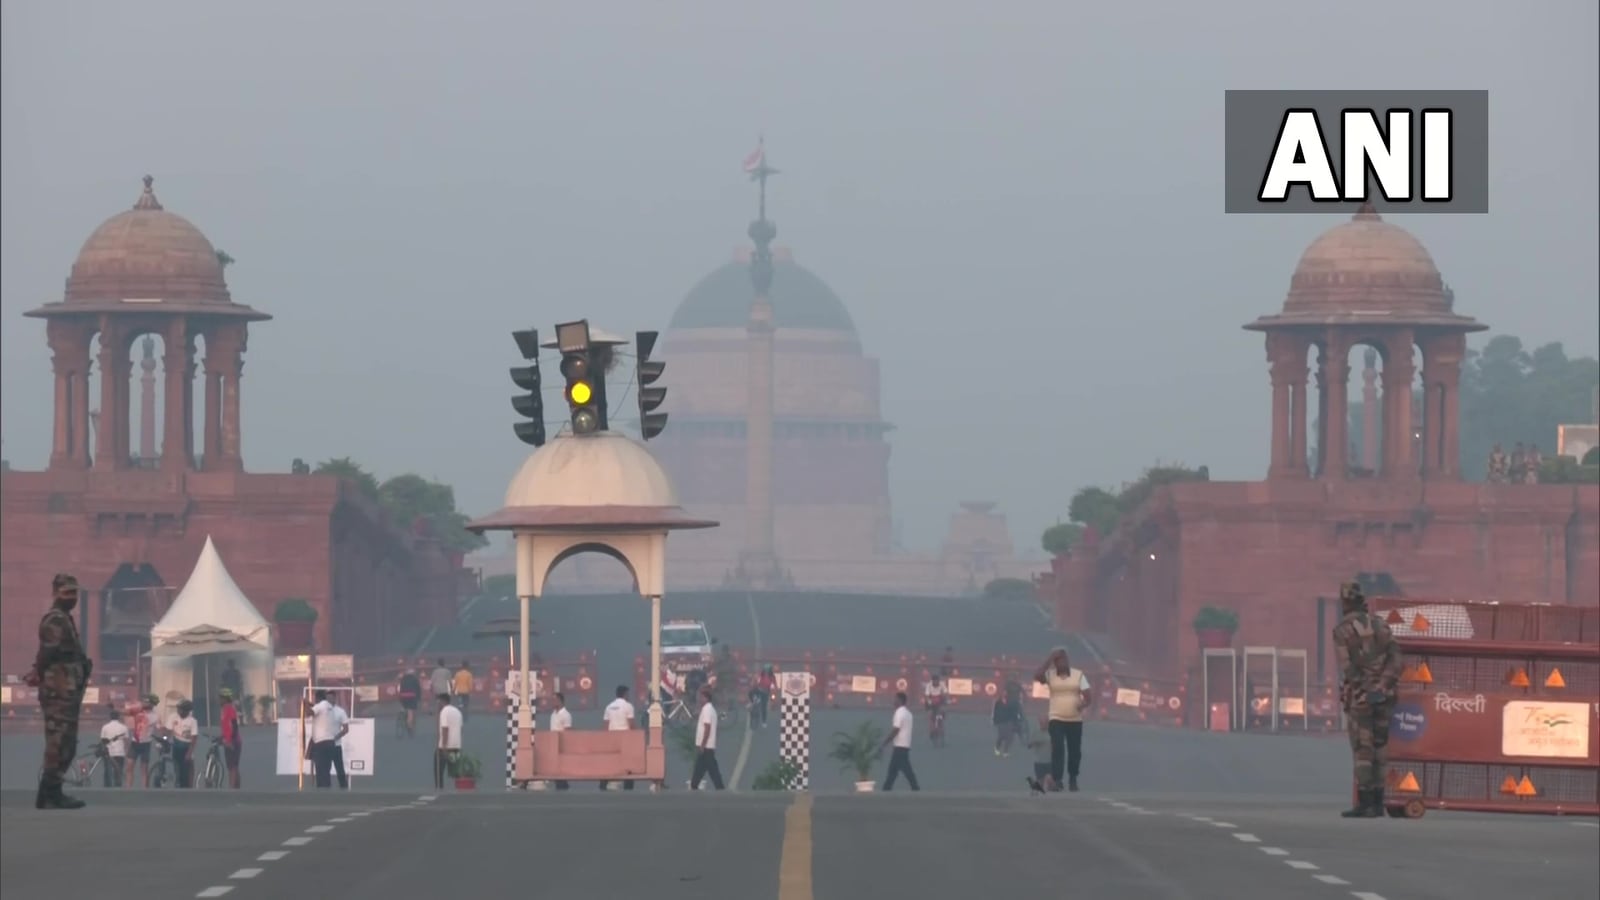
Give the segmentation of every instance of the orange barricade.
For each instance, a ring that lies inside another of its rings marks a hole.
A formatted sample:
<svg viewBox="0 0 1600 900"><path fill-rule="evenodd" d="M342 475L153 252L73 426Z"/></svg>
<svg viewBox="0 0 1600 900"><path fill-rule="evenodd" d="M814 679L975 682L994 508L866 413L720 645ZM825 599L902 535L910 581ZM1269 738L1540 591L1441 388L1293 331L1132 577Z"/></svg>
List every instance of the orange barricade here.
<svg viewBox="0 0 1600 900"><path fill-rule="evenodd" d="M531 658L547 693L559 690L564 694L568 707L579 711L597 709L596 665L593 653L585 651L578 654L554 656L536 654ZM357 660L355 675L358 702L391 704L398 702L398 679L407 668L413 668L426 687L426 681L439 658L386 657ZM457 655L445 657L446 667L454 670L464 659L474 673L473 698L479 706L485 703L492 709L503 709L508 659L496 654Z"/></svg>
<svg viewBox="0 0 1600 900"><path fill-rule="evenodd" d="M1390 725L1387 801L1392 815L1419 816L1429 808L1600 816L1600 610L1590 608L1379 600L1372 604L1399 638L1405 659L1400 694Z"/></svg>
<svg viewBox="0 0 1600 900"><path fill-rule="evenodd" d="M1187 684L1184 680L1148 678L1115 673L1103 673L1089 676L1095 691L1095 702L1089 714L1097 719L1181 727L1185 724L1187 714Z"/></svg>

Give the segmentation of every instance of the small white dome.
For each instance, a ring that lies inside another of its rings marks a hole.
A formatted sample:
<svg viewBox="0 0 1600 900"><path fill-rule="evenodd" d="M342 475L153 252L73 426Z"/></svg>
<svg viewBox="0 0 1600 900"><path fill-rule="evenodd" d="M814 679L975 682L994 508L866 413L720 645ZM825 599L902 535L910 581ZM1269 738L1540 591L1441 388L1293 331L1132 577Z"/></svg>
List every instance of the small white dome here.
<svg viewBox="0 0 1600 900"><path fill-rule="evenodd" d="M582 436L560 435L528 456L510 483L505 499L505 507L677 507L679 503L668 475L640 442L614 431Z"/></svg>

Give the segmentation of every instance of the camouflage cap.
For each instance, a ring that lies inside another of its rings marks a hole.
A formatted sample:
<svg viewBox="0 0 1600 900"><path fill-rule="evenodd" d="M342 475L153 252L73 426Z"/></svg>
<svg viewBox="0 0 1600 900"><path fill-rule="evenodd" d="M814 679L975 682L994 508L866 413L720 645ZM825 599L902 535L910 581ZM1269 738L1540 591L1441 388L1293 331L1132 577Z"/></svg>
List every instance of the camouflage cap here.
<svg viewBox="0 0 1600 900"><path fill-rule="evenodd" d="M78 581L75 576L67 573L58 573L53 576L52 590L58 590L64 587L78 587Z"/></svg>
<svg viewBox="0 0 1600 900"><path fill-rule="evenodd" d="M1340 598L1343 603L1350 604L1360 604L1365 602L1365 597L1361 587L1358 582L1346 582L1341 584L1340 589Z"/></svg>

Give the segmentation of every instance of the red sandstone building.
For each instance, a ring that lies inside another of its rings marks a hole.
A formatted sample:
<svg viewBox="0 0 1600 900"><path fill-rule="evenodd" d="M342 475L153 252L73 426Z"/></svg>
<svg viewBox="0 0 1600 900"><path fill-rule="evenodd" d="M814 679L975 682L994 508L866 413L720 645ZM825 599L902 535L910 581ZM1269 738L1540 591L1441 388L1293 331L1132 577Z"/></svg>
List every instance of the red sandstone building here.
<svg viewBox="0 0 1600 900"><path fill-rule="evenodd" d="M55 409L51 455L45 471L4 471L0 515L0 671L17 673L30 663L53 572L74 572L86 590L80 622L92 655L103 664L134 659L211 535L240 587L270 620L278 600L303 597L320 611L315 638L319 649L359 652L384 648L393 633L454 610L458 567L434 542L395 531L371 504L331 476L246 473L240 431L241 379L249 325L271 317L233 300L223 276L227 260L191 222L162 208L148 176L135 208L110 218L88 238L72 267L63 299L26 313L44 320L53 357ZM139 430L134 431L133 347L142 339ZM157 404L154 340L161 341L162 384ZM158 449L155 423L162 416Z"/></svg>
<svg viewBox="0 0 1600 900"><path fill-rule="evenodd" d="M1056 559L1041 588L1054 596L1060 626L1110 634L1129 655L1172 672L1191 670L1200 653L1191 623L1204 605L1233 609L1241 619L1235 645L1314 649L1332 621L1318 618L1319 599L1337 595L1336 584L1361 572L1389 574L1406 594L1423 597L1583 605L1600 604L1600 485L1470 483L1461 476L1458 391L1467 334L1487 327L1454 311L1454 298L1424 247L1409 233L1366 208L1315 240L1298 261L1283 308L1244 327L1264 333L1271 380L1271 461L1266 481L1243 483L1192 482L1162 487L1112 534ZM1383 368L1364 379L1364 447L1354 451L1348 437L1350 356L1371 349ZM1419 369L1424 402L1420 411L1411 403Z"/></svg>

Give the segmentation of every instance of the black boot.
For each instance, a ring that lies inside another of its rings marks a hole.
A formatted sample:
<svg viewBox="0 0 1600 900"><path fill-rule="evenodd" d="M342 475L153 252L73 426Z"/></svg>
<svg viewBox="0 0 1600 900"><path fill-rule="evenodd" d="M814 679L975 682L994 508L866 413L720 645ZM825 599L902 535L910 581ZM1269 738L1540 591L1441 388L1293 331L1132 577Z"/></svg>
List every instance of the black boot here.
<svg viewBox="0 0 1600 900"><path fill-rule="evenodd" d="M52 804L52 798L50 790L41 779L36 796L36 809L44 809L49 808Z"/></svg>
<svg viewBox="0 0 1600 900"><path fill-rule="evenodd" d="M1381 787L1372 790L1372 796L1371 811L1367 817L1381 818L1387 815L1387 809L1385 803L1385 789Z"/></svg>
<svg viewBox="0 0 1600 900"><path fill-rule="evenodd" d="M75 798L64 794L62 786L58 784L53 786L51 791L52 799L52 807L58 809L79 809L85 807L84 801Z"/></svg>
<svg viewBox="0 0 1600 900"><path fill-rule="evenodd" d="M1365 818L1382 816L1381 806L1375 805L1373 789L1361 788L1357 790L1357 798L1354 807L1340 813L1342 818Z"/></svg>
<svg viewBox="0 0 1600 900"><path fill-rule="evenodd" d="M1077 778L1075 775L1070 775L1068 781L1068 790L1071 792L1077 792L1079 789Z"/></svg>

